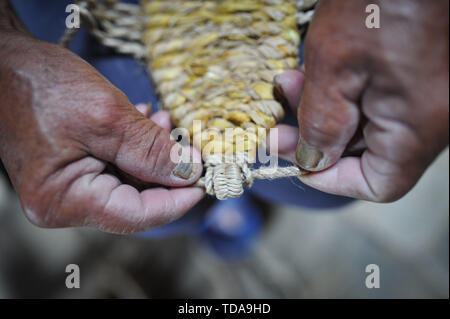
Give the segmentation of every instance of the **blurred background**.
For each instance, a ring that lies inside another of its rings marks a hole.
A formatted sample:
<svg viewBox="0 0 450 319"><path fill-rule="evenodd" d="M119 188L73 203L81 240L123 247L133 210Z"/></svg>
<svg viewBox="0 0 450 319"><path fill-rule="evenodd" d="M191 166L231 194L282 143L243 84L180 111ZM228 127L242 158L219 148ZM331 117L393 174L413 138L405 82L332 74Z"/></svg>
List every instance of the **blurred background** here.
<svg viewBox="0 0 450 319"><path fill-rule="evenodd" d="M231 262L223 260L202 242L191 236L180 235L164 239L151 239L132 236L112 235L89 229L40 229L30 224L23 215L17 197L4 178L0 178L0 297L77 298L156 298L160 297L205 298L449 298L449 153L447 149L428 170L413 190L401 200L391 204L379 204L357 201L338 209L315 211L288 206L267 204L267 214L262 231L245 257ZM65 285L65 266L72 263L80 265L81 285L80 289L67 289ZM380 289L367 289L365 285L365 266L373 263L380 267ZM298 196L302 196L302 190L298 189Z"/></svg>

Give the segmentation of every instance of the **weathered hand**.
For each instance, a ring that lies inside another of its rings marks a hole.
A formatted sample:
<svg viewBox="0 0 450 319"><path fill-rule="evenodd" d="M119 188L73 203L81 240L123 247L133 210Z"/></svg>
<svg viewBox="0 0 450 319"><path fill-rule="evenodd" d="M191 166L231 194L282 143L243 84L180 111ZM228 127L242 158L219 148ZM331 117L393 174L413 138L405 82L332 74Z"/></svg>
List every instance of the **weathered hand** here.
<svg viewBox="0 0 450 319"><path fill-rule="evenodd" d="M439 153L448 145L449 113L449 72L448 1L336 1L322 0L318 6L306 40L305 74L297 71L289 71L277 78L276 83L292 106L298 109L300 139L296 128L281 126L279 148L286 158L297 162L302 168L316 172L302 177L302 181L311 186L326 192L374 201L385 202L396 200L408 192ZM382 20L380 29L369 29L365 27L365 6L370 3L378 3ZM358 155L350 157L341 157L345 152Z"/></svg>
<svg viewBox="0 0 450 319"><path fill-rule="evenodd" d="M0 41L0 156L18 194L27 217L35 224L46 227L89 226L110 232L129 233L141 231L167 223L180 217L204 195L203 189L188 186L198 179L202 171L202 164L178 165L170 160L170 152L174 142L169 139L169 132L141 114L122 93L104 78L87 63L70 52L57 46L42 42L23 34L9 33ZM152 118L169 130L167 114L159 113Z"/></svg>

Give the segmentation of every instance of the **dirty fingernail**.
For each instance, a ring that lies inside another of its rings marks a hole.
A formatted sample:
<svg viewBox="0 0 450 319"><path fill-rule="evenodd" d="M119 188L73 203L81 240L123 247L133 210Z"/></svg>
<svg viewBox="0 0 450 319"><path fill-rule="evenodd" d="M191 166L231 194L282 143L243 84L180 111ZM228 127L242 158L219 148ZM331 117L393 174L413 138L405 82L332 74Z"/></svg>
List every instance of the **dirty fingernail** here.
<svg viewBox="0 0 450 319"><path fill-rule="evenodd" d="M278 79L279 75L278 75L274 77L274 83L273 81L274 87L274 91L275 95L279 95L284 97L284 92L281 84L280 84Z"/></svg>
<svg viewBox="0 0 450 319"><path fill-rule="evenodd" d="M173 170L173 175L174 175L183 179L189 179L192 174L193 170L193 164L191 163L179 162L175 167Z"/></svg>
<svg viewBox="0 0 450 319"><path fill-rule="evenodd" d="M307 144L302 138L300 138L297 146L296 153L296 160L298 165L302 168L306 170L314 170L318 168L318 166L324 155L323 152L316 149Z"/></svg>

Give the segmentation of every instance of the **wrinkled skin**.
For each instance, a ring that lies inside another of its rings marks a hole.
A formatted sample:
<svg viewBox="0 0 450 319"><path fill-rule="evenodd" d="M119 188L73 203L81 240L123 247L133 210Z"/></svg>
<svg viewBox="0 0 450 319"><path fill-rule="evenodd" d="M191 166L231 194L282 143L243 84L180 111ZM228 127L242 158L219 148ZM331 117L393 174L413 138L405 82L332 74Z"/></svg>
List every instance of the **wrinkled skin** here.
<svg viewBox="0 0 450 319"><path fill-rule="evenodd" d="M448 145L449 115L449 74L448 1L382 1L322 0L318 6L306 40L304 71L289 71L275 79L276 84L282 91L298 116L299 128L279 126L279 148L284 157L313 173L301 178L306 184L326 192L379 202L387 202L397 200L408 192L439 153ZM380 6L381 29L366 29L364 22L366 18L365 8L368 3L376 3ZM356 156L342 157L345 152Z"/></svg>
<svg viewBox="0 0 450 319"><path fill-rule="evenodd" d="M129 233L141 231L168 223L180 217L204 196L203 189L189 186L200 177L202 170L201 164L193 164L191 173L187 179L174 175L173 171L177 163L170 160L170 151L174 143L169 137L170 122L167 113L158 113L148 120L149 110L141 105L136 109L123 94L87 63L67 50L51 44L36 40L29 36L14 16L6 2L0 1L0 156L18 194L27 217L34 224L45 227L88 226L115 233Z"/></svg>

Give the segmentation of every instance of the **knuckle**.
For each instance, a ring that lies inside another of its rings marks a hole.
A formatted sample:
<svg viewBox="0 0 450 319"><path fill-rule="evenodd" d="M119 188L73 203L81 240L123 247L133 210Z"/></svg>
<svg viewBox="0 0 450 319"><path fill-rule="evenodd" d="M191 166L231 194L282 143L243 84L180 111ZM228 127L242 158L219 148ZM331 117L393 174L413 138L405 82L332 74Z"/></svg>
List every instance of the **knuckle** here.
<svg viewBox="0 0 450 319"><path fill-rule="evenodd" d="M108 87L92 88L93 93L88 96L89 100L85 104L86 107L82 109L88 121L93 126L102 128L105 127L111 127L111 124L121 119L123 115L124 108L128 107L132 107L126 97L121 92L114 88Z"/></svg>
<svg viewBox="0 0 450 319"><path fill-rule="evenodd" d="M300 127L301 133L305 140L312 146L317 146L313 144L316 144L319 146L331 146L349 138L346 133L349 122L344 121L343 119L336 116L331 116L329 117L320 117L304 122Z"/></svg>
<svg viewBox="0 0 450 319"><path fill-rule="evenodd" d="M341 97L335 92L328 90L325 97L309 99L301 105L299 115L300 128L302 135L308 142L322 144L326 146L330 144L342 143L346 143L354 133L354 130L358 124L359 118L359 110Z"/></svg>
<svg viewBox="0 0 450 319"><path fill-rule="evenodd" d="M154 125L152 129L147 133L146 137L150 142L145 159L147 161L149 161L154 164L152 169L159 169L158 165L162 160L164 165L170 165L169 157L170 151L169 153L170 146L174 143L170 139L168 135L164 130L156 125Z"/></svg>
<svg viewBox="0 0 450 319"><path fill-rule="evenodd" d="M371 200L378 203L389 203L394 202L398 200L404 196L413 186L410 181L397 176L392 176L392 178L383 182L379 183L375 185L371 184L372 196L373 197Z"/></svg>
<svg viewBox="0 0 450 319"><path fill-rule="evenodd" d="M124 135L116 157L127 158L133 154L133 155L138 167L146 167L146 176L160 176L165 174L160 170L170 166L169 151L173 141L170 141L169 134L163 129L156 125L149 125L149 121L146 119L138 119L131 121L123 127Z"/></svg>
<svg viewBox="0 0 450 319"><path fill-rule="evenodd" d="M27 219L33 224L39 227L50 227L51 225L46 215L46 209L35 199L31 196L25 196L21 198L21 202L24 213Z"/></svg>
<svg viewBox="0 0 450 319"><path fill-rule="evenodd" d="M334 70L339 68L339 61L345 58L346 52L339 52L335 46L334 47L333 41L323 41L323 37L310 35L306 41L305 56L306 60L305 61L306 71L307 77L315 79L322 78L325 74L330 73L330 70Z"/></svg>
<svg viewBox="0 0 450 319"><path fill-rule="evenodd" d="M89 124L94 128L101 130L111 127L111 124L116 122L120 119L120 115L119 111L118 106L114 101L104 101L100 103L98 101L94 106L90 108L87 115Z"/></svg>
<svg viewBox="0 0 450 319"><path fill-rule="evenodd" d="M61 194L56 187L51 187L45 182L39 186L41 187L32 187L31 185L19 192L19 197L24 214L31 223L39 227L47 228L60 227L65 226L64 214L60 214L61 207L59 203L61 199Z"/></svg>
<svg viewBox="0 0 450 319"><path fill-rule="evenodd" d="M307 38L306 45L306 49L310 56L309 57L316 59L320 59L322 54L323 56L327 50L327 41L323 41L323 38L319 36L310 36ZM311 29L311 33L318 33L316 28Z"/></svg>
<svg viewBox="0 0 450 319"><path fill-rule="evenodd" d="M391 203L396 201L405 195L405 193L401 192L381 192L376 194L375 193L374 202L381 203Z"/></svg>

